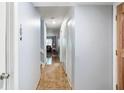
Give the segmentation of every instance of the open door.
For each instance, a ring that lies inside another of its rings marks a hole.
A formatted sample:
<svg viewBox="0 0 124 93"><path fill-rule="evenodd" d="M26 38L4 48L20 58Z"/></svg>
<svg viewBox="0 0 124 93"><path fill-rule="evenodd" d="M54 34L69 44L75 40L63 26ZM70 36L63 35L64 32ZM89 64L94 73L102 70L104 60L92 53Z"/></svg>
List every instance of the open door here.
<svg viewBox="0 0 124 93"><path fill-rule="evenodd" d="M41 30L40 34L41 32L40 39L40 45L41 51L40 52L41 62L42 64L46 64L47 60L46 62L46 54L47 56L46 51L46 29L47 31L45 22L41 17Z"/></svg>
<svg viewBox="0 0 124 93"><path fill-rule="evenodd" d="M7 89L7 79L9 75L8 75L6 71L7 71L6 66L7 68L6 59L7 59L6 56L6 3L0 3L0 90L4 90Z"/></svg>
<svg viewBox="0 0 124 93"><path fill-rule="evenodd" d="M118 69L117 74L117 89L122 90L124 89L124 3L123 3L118 6L117 7L117 71Z"/></svg>

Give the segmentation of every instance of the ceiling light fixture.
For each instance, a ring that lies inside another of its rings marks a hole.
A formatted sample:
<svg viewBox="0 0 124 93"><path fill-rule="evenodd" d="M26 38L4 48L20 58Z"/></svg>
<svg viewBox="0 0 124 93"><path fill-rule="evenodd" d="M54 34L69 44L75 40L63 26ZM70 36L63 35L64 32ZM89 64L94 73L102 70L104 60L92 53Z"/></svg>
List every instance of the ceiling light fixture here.
<svg viewBox="0 0 124 93"><path fill-rule="evenodd" d="M51 17L52 24L56 24L55 17Z"/></svg>
<svg viewBox="0 0 124 93"><path fill-rule="evenodd" d="M51 22L54 24L56 24L56 21L54 20Z"/></svg>

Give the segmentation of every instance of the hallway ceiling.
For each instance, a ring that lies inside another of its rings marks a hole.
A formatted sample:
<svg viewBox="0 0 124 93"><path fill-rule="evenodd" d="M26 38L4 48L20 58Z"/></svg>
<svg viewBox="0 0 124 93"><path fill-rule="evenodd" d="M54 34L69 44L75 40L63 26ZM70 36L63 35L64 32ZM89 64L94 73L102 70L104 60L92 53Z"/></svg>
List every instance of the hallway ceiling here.
<svg viewBox="0 0 124 93"><path fill-rule="evenodd" d="M87 2L33 2L33 5L37 7L46 6L70 6L83 5L113 5L114 2L89 2L85 1Z"/></svg>
<svg viewBox="0 0 124 93"><path fill-rule="evenodd" d="M54 6L51 6L47 7L36 7L36 8L39 12L42 17L45 21L47 25L48 29L50 29L54 30L59 29L63 20L63 19L67 13L69 9L69 7L65 7L59 6L60 7Z"/></svg>
<svg viewBox="0 0 124 93"><path fill-rule="evenodd" d="M67 13L70 7L74 6L89 5L113 5L113 3L111 2L32 2L32 3L36 8L39 12L42 17L45 21L47 25L48 29L53 30L53 31L58 30L61 26L61 22L62 24L63 19Z"/></svg>

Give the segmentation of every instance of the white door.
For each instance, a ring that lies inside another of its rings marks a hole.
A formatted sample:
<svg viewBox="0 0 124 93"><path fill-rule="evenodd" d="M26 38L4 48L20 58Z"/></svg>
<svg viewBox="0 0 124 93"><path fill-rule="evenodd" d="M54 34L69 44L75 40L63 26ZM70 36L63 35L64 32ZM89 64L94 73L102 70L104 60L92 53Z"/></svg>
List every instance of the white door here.
<svg viewBox="0 0 124 93"><path fill-rule="evenodd" d="M46 23L44 21L44 61L46 65L47 61L46 58L47 60L47 58L46 45L46 40L47 36L46 29L47 31L46 27Z"/></svg>
<svg viewBox="0 0 124 93"><path fill-rule="evenodd" d="M6 38L5 40L6 36L6 3L0 2L0 90L5 89L6 89L7 84L6 81L5 77L6 73L5 75L6 71L6 55L5 57L6 51L5 52L6 48L6 42L5 44Z"/></svg>

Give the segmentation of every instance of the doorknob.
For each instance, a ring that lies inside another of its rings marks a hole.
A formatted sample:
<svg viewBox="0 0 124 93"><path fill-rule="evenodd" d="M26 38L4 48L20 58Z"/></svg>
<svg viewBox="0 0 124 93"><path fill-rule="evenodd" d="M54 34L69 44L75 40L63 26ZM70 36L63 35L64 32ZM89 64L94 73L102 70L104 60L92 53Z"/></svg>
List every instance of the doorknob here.
<svg viewBox="0 0 124 93"><path fill-rule="evenodd" d="M0 76L0 80L7 79L8 79L10 75L7 73L2 73Z"/></svg>

